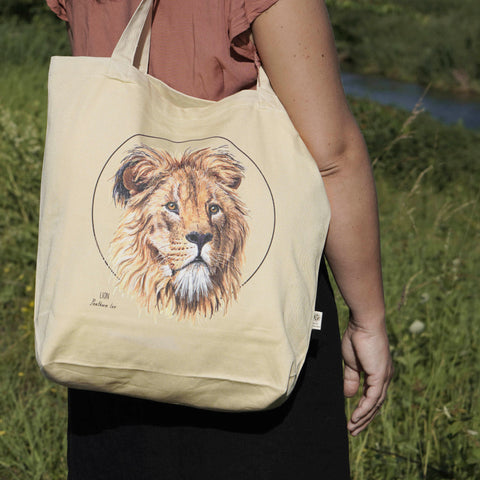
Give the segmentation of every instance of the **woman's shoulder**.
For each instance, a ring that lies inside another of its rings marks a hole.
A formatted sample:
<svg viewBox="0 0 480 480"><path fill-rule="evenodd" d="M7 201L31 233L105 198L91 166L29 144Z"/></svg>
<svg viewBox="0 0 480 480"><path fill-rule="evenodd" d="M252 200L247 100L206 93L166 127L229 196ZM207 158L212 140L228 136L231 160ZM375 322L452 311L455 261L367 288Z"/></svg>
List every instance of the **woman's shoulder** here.
<svg viewBox="0 0 480 480"><path fill-rule="evenodd" d="M233 38L249 28L252 23L258 16L278 1L279 0L230 0L229 5L230 5L229 12L229 27L231 35L231 38Z"/></svg>

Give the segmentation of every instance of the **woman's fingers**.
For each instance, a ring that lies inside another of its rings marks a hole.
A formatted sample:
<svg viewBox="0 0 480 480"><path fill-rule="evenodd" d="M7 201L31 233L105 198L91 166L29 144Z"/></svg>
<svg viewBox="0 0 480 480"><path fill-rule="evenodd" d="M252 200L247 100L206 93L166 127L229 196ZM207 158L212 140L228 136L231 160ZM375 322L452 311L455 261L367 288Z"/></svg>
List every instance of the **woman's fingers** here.
<svg viewBox="0 0 480 480"><path fill-rule="evenodd" d="M357 435L371 422L385 401L388 386L393 374L393 369L386 336L384 331L374 333L357 330L353 327L349 327L345 333L342 343L342 350L345 364L344 381L344 391L346 396L353 396L358 390L363 372L363 394L348 423L348 428L352 435Z"/></svg>

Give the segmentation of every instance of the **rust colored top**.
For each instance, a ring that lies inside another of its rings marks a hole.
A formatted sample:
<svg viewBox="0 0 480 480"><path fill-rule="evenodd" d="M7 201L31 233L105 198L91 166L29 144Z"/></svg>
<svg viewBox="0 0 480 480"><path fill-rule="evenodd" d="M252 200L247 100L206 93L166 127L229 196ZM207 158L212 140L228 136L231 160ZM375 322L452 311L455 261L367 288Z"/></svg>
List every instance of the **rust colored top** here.
<svg viewBox="0 0 480 480"><path fill-rule="evenodd" d="M238 91L255 87L257 74L254 61L255 49L250 34L250 26L257 16L278 0L156 0L154 10L149 73L175 89L190 95L211 100L219 100ZM109 57L140 0L46 0L50 8L62 19L68 22L73 55Z"/></svg>

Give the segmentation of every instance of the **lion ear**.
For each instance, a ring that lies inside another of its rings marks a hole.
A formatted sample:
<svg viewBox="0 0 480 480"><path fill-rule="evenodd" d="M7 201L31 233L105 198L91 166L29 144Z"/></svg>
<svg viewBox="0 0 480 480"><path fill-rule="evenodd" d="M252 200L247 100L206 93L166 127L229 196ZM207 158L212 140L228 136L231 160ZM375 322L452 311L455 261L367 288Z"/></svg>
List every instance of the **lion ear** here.
<svg viewBox="0 0 480 480"><path fill-rule="evenodd" d="M144 174L148 172L142 172L139 168L139 164L134 164L126 167L123 171L122 178L124 187L129 191L130 196L136 195L142 191L147 187L150 176ZM147 173L152 173L151 171Z"/></svg>
<svg viewBox="0 0 480 480"><path fill-rule="evenodd" d="M239 174L241 175L233 176L233 177L229 179L229 182L227 186L232 189L238 189L238 188L240 185L243 178L243 174Z"/></svg>
<svg viewBox="0 0 480 480"><path fill-rule="evenodd" d="M164 175L168 163L165 158L155 151L146 147L138 147L131 151L129 155L123 159L122 165L115 175L115 182L113 190L113 197L116 204L119 203L124 207L129 199L135 195L143 191L153 183L158 182Z"/></svg>
<svg viewBox="0 0 480 480"><path fill-rule="evenodd" d="M243 178L243 174L234 174L233 172L221 171L216 171L212 174L217 180L218 183L230 189L235 190L239 187Z"/></svg>
<svg viewBox="0 0 480 480"><path fill-rule="evenodd" d="M222 184L231 189L238 189L244 177L244 167L239 163L229 154L225 154L218 157L217 161L213 163L212 173L218 180Z"/></svg>

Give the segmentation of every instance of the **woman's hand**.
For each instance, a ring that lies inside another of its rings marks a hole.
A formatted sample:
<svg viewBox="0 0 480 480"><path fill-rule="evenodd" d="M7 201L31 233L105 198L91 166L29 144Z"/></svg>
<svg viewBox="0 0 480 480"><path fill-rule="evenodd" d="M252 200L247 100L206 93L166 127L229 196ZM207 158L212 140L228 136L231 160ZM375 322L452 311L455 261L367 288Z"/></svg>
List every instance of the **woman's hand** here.
<svg viewBox="0 0 480 480"><path fill-rule="evenodd" d="M355 436L367 427L379 410L385 400L387 389L393 375L393 370L385 324L383 320L376 326L363 327L352 317L343 337L342 344L342 352L345 366L344 375L344 395L352 398L357 392L360 386L363 371L363 394L348 423L348 428L351 434Z"/></svg>

